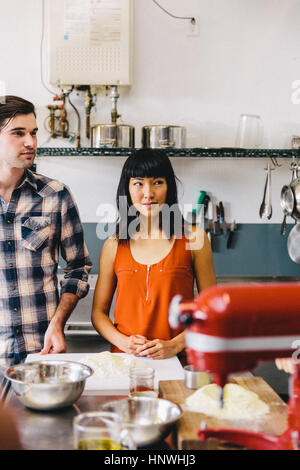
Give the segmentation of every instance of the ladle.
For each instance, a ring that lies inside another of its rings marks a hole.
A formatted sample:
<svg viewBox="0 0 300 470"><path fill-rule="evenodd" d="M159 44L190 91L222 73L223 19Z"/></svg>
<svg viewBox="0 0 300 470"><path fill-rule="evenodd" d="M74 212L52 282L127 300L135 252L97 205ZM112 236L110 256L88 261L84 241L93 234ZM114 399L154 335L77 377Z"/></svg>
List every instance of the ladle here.
<svg viewBox="0 0 300 470"><path fill-rule="evenodd" d="M269 219L271 219L272 215L271 196L271 170L270 165L268 162L267 169L267 173L265 185L264 190L263 200L261 205L260 207L259 214L261 218L265 217Z"/></svg>

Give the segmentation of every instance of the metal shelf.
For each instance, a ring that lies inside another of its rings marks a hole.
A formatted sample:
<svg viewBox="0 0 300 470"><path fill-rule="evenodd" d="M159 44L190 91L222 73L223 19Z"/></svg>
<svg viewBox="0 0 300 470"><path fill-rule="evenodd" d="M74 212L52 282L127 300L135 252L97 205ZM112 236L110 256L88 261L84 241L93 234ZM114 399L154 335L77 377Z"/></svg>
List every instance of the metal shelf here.
<svg viewBox="0 0 300 470"><path fill-rule="evenodd" d="M183 149L165 149L165 151L169 157L209 158L285 158L300 157L300 149L251 149L229 148L187 148ZM119 148L63 148L48 148L44 147L38 149L37 154L38 157L128 157L137 149Z"/></svg>

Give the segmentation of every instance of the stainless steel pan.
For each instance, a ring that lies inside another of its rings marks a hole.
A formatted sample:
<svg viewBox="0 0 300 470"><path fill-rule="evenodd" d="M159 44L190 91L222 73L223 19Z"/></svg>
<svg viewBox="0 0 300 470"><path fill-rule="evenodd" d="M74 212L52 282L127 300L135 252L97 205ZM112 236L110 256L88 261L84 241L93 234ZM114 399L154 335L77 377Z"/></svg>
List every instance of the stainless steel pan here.
<svg viewBox="0 0 300 470"><path fill-rule="evenodd" d="M300 178L297 178L291 182L290 187L293 193L294 201L294 205L292 214L291 214L294 219L298 221L299 219L300 221Z"/></svg>
<svg viewBox="0 0 300 470"><path fill-rule="evenodd" d="M291 168L293 172L292 180L290 184L283 186L281 193L281 197L280 204L285 216L290 216L296 220L296 221L300 220L300 179L298 176L298 163L292 163Z"/></svg>
<svg viewBox="0 0 300 470"><path fill-rule="evenodd" d="M300 223L297 223L292 229L289 234L287 244L288 252L290 257L295 263L300 264Z"/></svg>

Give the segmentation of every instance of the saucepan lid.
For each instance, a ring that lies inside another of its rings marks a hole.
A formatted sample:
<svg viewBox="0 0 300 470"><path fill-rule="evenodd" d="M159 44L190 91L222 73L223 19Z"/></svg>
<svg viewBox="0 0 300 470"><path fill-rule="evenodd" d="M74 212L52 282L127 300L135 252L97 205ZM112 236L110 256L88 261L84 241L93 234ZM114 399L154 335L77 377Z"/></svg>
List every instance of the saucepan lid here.
<svg viewBox="0 0 300 470"><path fill-rule="evenodd" d="M289 234L288 238L287 243L288 252L290 257L295 263L300 264L300 223L297 223L292 229Z"/></svg>

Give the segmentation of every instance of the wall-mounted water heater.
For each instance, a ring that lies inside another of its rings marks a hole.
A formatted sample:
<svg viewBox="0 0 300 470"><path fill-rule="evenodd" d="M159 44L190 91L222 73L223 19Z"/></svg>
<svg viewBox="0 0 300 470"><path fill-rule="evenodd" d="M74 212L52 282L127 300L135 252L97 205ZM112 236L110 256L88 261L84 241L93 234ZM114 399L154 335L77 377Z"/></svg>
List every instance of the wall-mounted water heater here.
<svg viewBox="0 0 300 470"><path fill-rule="evenodd" d="M133 35L133 0L48 0L46 13L47 25L48 78L50 83L57 86L68 85L114 85L127 86L131 85L132 76L131 72Z"/></svg>

